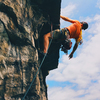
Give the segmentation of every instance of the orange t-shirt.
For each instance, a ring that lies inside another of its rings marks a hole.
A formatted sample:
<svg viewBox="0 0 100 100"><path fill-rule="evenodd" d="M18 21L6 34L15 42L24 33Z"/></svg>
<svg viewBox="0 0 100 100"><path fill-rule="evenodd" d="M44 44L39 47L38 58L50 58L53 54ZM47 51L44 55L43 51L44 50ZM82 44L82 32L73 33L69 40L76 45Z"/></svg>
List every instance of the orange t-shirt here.
<svg viewBox="0 0 100 100"><path fill-rule="evenodd" d="M78 41L76 42L80 42L82 39L82 34L81 23L79 21L75 20L75 21L76 22L71 25L67 27L65 27L69 30L70 34L70 38L74 38Z"/></svg>

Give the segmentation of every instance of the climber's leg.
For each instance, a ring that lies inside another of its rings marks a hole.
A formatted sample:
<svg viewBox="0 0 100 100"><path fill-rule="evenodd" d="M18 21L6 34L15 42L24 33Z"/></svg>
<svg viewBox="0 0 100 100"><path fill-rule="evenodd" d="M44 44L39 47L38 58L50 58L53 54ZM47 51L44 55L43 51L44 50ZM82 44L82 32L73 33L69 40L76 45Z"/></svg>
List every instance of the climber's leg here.
<svg viewBox="0 0 100 100"><path fill-rule="evenodd" d="M48 33L44 35L44 53L47 53L47 51L49 44L49 39L53 37L52 36L51 33Z"/></svg>
<svg viewBox="0 0 100 100"><path fill-rule="evenodd" d="M48 53L47 52L49 45L49 40L50 38L54 40L56 39L60 39L64 38L62 33L60 29L57 29L44 35L44 53Z"/></svg>

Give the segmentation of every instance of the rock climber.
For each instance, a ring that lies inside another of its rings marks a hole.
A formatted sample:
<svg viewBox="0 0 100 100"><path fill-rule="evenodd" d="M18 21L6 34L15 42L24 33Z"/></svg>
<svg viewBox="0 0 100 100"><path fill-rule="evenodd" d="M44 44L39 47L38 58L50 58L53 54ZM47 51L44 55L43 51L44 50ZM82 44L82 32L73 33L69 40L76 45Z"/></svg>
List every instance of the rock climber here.
<svg viewBox="0 0 100 100"><path fill-rule="evenodd" d="M73 57L73 55L77 48L80 43L81 45L83 41L82 38L82 29L85 30L88 28L88 23L86 22L80 22L77 20L73 20L67 17L61 15L60 18L61 18L65 21L67 21L71 23L73 23L69 26L61 29L62 30L58 29L54 30L53 31L48 33L44 35L44 51L42 52L47 53L47 51L49 44L49 40L50 38L55 39L63 39L68 40L72 38L73 38L77 41L75 43L72 51L69 55L69 59Z"/></svg>

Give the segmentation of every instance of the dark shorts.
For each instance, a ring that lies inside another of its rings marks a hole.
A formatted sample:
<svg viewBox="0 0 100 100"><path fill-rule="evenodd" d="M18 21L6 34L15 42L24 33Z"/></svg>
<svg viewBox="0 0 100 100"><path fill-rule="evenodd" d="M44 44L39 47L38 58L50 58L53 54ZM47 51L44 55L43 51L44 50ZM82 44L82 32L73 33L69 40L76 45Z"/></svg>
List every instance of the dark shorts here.
<svg viewBox="0 0 100 100"><path fill-rule="evenodd" d="M53 39L65 39L69 37L70 36L69 33L68 29L64 28L62 29L57 29L51 32L50 32L52 36Z"/></svg>

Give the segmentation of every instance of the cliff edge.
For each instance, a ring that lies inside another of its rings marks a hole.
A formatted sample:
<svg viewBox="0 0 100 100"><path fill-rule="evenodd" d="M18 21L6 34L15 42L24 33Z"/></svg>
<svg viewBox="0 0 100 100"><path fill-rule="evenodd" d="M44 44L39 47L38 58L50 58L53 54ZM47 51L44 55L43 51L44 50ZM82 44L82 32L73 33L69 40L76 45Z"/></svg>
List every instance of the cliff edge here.
<svg viewBox="0 0 100 100"><path fill-rule="evenodd" d="M61 0L0 0L0 100L22 100L22 99L30 85L33 79L34 78L43 58L39 55L38 50L43 50L43 35L51 31L51 22L53 25L53 30L56 29L60 28L59 23L60 25L60 14ZM38 74L37 75L30 89L25 98L25 100L48 100L47 93L47 88L46 84L45 79L48 74L48 71L57 68L58 64L60 43L58 42L53 41L48 52L48 54L45 59Z"/></svg>

